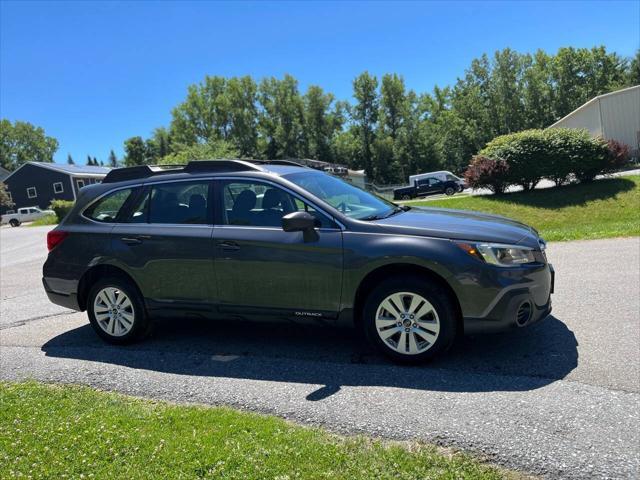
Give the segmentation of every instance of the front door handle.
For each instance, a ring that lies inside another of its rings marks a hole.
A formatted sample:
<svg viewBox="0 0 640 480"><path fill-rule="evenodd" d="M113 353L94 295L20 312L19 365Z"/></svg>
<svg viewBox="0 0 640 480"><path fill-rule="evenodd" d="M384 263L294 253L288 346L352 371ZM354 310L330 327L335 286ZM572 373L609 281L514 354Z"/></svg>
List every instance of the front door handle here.
<svg viewBox="0 0 640 480"><path fill-rule="evenodd" d="M221 241L217 243L218 247L219 247L226 251L235 251L240 249L240 247L236 242L230 241Z"/></svg>

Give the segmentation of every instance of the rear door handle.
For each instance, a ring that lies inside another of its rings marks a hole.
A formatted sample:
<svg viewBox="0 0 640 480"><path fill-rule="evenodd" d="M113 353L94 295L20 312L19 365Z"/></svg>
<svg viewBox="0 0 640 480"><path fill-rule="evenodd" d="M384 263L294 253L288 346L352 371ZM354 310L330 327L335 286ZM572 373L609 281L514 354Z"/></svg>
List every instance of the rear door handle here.
<svg viewBox="0 0 640 480"><path fill-rule="evenodd" d="M151 236L147 235L138 235L134 237L121 237L121 239L125 244L132 245L136 245L140 244L145 240L151 239Z"/></svg>
<svg viewBox="0 0 640 480"><path fill-rule="evenodd" d="M230 251L235 251L240 249L240 247L236 242L230 241L221 241L217 243L218 247L222 248L223 250Z"/></svg>

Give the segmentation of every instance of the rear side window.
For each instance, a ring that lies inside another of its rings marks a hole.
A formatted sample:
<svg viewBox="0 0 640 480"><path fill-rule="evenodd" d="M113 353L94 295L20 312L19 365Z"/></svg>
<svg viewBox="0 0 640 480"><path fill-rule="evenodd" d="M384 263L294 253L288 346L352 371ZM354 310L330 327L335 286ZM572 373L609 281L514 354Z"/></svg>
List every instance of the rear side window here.
<svg viewBox="0 0 640 480"><path fill-rule="evenodd" d="M115 222L117 217L123 206L131 194L133 189L122 189L108 194L90 206L84 211L84 215L89 218L96 221L107 223Z"/></svg>
<svg viewBox="0 0 640 480"><path fill-rule="evenodd" d="M209 192L209 181L202 182L185 182L167 183L152 185L147 192L137 203L133 208L129 223L183 224L209 224L208 218Z"/></svg>

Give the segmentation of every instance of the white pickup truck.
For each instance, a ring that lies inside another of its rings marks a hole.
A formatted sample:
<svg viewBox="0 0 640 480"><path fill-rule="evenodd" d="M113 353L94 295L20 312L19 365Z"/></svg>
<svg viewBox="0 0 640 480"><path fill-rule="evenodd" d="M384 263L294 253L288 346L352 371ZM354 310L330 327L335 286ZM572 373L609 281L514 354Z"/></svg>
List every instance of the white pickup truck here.
<svg viewBox="0 0 640 480"><path fill-rule="evenodd" d="M55 215L55 212L51 210L42 210L37 207L25 207L18 209L17 213L10 213L2 215L0 223L3 224L8 224L15 228L25 222L30 222L47 215Z"/></svg>

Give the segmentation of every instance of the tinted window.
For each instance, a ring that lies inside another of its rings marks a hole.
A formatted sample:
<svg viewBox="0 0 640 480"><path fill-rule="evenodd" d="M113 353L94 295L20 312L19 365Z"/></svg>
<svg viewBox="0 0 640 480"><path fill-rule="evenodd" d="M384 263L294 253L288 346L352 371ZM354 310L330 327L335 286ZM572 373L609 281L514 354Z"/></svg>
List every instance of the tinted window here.
<svg viewBox="0 0 640 480"><path fill-rule="evenodd" d="M223 195L222 224L229 225L261 226L266 227L282 227L282 216L297 211L305 211L315 216L319 227L335 227L334 223L324 215L318 212L305 202L283 190L272 185L259 182L245 181L229 181L221 183Z"/></svg>
<svg viewBox="0 0 640 480"><path fill-rule="evenodd" d="M115 222L117 216L126 201L129 197L133 189L124 189L122 190L118 190L103 197L85 210L84 215L87 217L100 222Z"/></svg>
<svg viewBox="0 0 640 480"><path fill-rule="evenodd" d="M208 214L209 182L179 182L153 185L145 196L141 198L134 207L129 222L135 223L184 224L208 224Z"/></svg>

